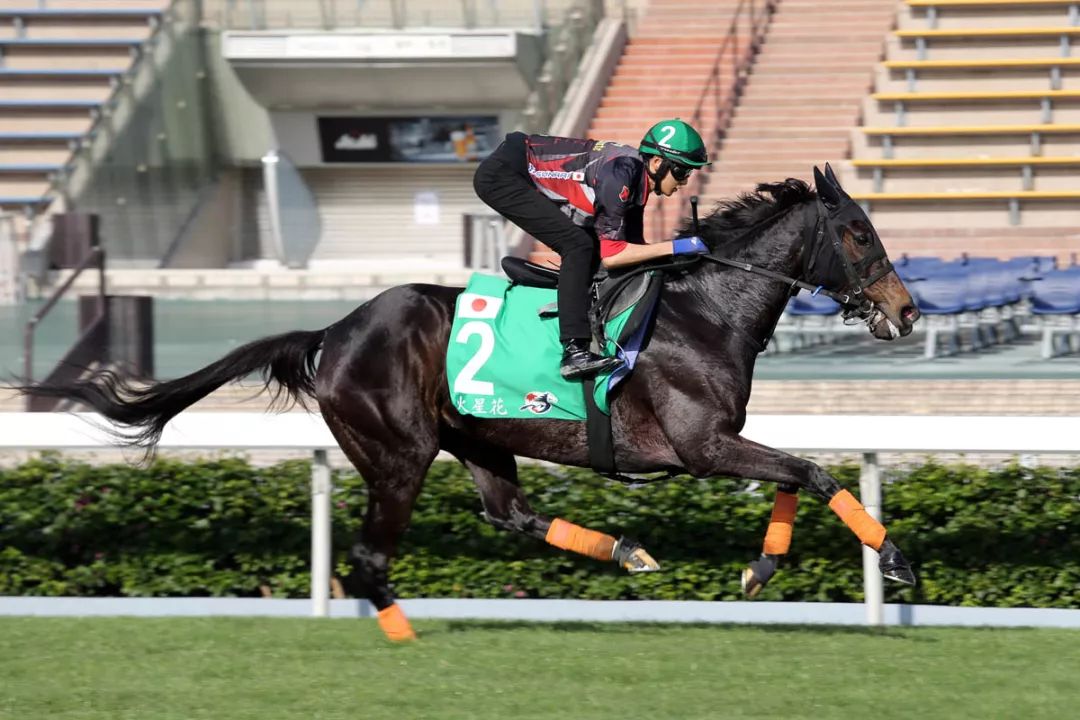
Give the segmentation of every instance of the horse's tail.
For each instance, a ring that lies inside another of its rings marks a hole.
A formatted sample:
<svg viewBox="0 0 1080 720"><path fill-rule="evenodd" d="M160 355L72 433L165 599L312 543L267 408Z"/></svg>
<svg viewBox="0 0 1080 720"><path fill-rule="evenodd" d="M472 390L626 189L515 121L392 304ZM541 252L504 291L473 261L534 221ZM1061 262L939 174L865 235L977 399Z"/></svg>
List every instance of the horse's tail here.
<svg viewBox="0 0 1080 720"><path fill-rule="evenodd" d="M273 401L276 405L284 391L286 403L304 403L305 398L314 396L315 360L326 330L296 331L260 339L238 348L210 365L178 379L143 385L110 369L99 370L84 378L73 381L22 386L18 388L22 394L69 400L87 405L115 423L135 431L121 435L128 444L150 447L158 441L166 424L179 413L226 383L238 380L256 372L261 372L265 390L276 382Z"/></svg>

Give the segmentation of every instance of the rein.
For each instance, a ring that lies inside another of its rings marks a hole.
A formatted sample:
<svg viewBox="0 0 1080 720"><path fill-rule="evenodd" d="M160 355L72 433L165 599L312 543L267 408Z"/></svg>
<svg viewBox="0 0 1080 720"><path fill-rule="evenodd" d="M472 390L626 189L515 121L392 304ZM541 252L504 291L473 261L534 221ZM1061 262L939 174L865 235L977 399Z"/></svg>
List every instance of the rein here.
<svg viewBox="0 0 1080 720"><path fill-rule="evenodd" d="M837 292L765 268L719 256L709 253L701 256L702 259L762 276L789 285L794 295L796 289L806 289L814 296L823 295L832 299L846 308L862 306L866 299L855 300L863 291L853 266L842 251L839 239L834 239L833 244L838 253L845 261L844 265L846 273L854 288L850 293ZM826 228L826 220L820 201L817 201L816 224L808 235L812 238L808 241L804 233L804 262L803 276L812 269L817 257L818 249ZM737 238L736 243L756 233L757 225ZM696 203L693 203L695 233L698 226ZM880 273L870 284L886 273ZM775 219L770 217L766 222ZM874 260L881 259L875 256Z"/></svg>

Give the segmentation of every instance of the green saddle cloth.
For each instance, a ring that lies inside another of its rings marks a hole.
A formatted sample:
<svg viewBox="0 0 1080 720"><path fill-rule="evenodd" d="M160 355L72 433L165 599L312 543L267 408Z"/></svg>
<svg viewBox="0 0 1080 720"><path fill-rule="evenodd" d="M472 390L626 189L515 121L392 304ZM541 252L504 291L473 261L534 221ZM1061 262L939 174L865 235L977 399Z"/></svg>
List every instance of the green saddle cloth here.
<svg viewBox="0 0 1080 720"><path fill-rule="evenodd" d="M556 290L516 285L501 277L477 273L472 275L467 287L458 299L447 352L447 375L451 398L459 413L485 418L540 418L584 421L587 417L582 381L566 381L559 374L562 349L559 339L559 325L557 316L540 317L539 310L556 302ZM596 376L594 400L603 412L608 413L608 373ZM618 338L633 310L632 305L614 317L605 325L607 337ZM617 347L609 340L603 354L614 355Z"/></svg>

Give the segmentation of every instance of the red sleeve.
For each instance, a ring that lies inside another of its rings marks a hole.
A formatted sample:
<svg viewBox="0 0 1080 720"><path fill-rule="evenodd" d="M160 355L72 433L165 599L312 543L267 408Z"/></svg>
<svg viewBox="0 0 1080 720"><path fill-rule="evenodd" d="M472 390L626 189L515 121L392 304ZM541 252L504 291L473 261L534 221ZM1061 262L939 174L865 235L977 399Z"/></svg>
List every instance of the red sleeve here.
<svg viewBox="0 0 1080 720"><path fill-rule="evenodd" d="M600 238L600 258L607 258L621 253L629 243L624 240L615 240L604 238Z"/></svg>

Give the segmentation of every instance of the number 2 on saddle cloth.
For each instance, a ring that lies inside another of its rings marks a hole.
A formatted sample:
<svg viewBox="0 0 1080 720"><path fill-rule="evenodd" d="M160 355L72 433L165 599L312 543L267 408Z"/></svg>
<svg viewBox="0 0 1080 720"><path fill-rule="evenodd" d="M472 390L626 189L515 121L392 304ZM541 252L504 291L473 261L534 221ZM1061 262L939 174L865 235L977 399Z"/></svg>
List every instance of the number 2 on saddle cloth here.
<svg viewBox="0 0 1080 720"><path fill-rule="evenodd" d="M566 381L558 374L561 354L554 287L531 287L496 276L477 273L472 276L465 291L459 296L447 352L447 376L452 400L459 413L489 419L500 418L586 420L586 403L582 381ZM608 284L602 287L604 300L604 346L600 354L622 358L623 365L594 379L594 402L602 412L609 413L608 393L632 371L646 334L659 294L660 278L653 273L640 273L639 278L608 282L622 285L607 291Z"/></svg>

